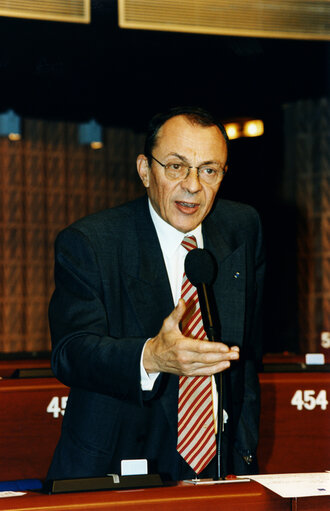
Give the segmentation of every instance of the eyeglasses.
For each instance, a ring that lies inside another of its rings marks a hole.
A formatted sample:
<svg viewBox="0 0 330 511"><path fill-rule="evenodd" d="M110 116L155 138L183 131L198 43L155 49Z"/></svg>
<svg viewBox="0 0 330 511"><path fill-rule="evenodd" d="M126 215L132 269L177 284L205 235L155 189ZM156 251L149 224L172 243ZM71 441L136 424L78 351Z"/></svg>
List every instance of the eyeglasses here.
<svg viewBox="0 0 330 511"><path fill-rule="evenodd" d="M183 180L187 178L191 169L196 168L199 179L203 182L210 185L214 185L219 183L222 179L226 172L223 168L216 164L204 164L197 167L190 166L186 164L181 161L173 161L166 164L163 164L152 155L149 156L164 168L165 174L166 177L171 180Z"/></svg>

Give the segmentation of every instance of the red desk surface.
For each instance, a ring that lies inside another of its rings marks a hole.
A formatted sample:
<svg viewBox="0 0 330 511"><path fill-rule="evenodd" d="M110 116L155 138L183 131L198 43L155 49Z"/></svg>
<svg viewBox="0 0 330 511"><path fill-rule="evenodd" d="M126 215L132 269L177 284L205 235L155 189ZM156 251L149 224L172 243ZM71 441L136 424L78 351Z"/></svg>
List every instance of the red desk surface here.
<svg viewBox="0 0 330 511"><path fill-rule="evenodd" d="M109 510L160 511L213 511L217 510L226 511L291 511L291 499L284 499L254 482L247 483L237 483L208 486L193 486L189 484L181 483L175 487L156 488L136 490L76 493L51 495L30 494L20 497L0 499L0 510L33 511L73 510L77 511L84 510Z"/></svg>

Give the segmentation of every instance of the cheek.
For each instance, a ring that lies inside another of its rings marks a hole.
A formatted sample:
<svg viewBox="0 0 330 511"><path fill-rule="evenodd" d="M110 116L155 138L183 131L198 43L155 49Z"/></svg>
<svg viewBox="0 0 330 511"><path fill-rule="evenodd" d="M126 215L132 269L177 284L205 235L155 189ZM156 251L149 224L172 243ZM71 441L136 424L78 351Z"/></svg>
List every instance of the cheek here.
<svg viewBox="0 0 330 511"><path fill-rule="evenodd" d="M167 186L167 183L160 181L155 178L150 182L149 195L158 210L163 218L167 216L170 212L172 200L171 200L173 193L172 187Z"/></svg>
<svg viewBox="0 0 330 511"><path fill-rule="evenodd" d="M175 188L170 186L166 186L167 182L166 184L161 184L159 188L159 197L161 201L164 206L169 207L171 203L175 200Z"/></svg>
<svg viewBox="0 0 330 511"><path fill-rule="evenodd" d="M205 208L208 212L210 210L212 206L216 196L217 192L217 190L207 190L205 193Z"/></svg>
<svg viewBox="0 0 330 511"><path fill-rule="evenodd" d="M174 205L172 198L172 194L171 191L166 189L167 188L164 188L159 191L159 200L160 206L164 215L167 216L171 214L171 211L173 211Z"/></svg>

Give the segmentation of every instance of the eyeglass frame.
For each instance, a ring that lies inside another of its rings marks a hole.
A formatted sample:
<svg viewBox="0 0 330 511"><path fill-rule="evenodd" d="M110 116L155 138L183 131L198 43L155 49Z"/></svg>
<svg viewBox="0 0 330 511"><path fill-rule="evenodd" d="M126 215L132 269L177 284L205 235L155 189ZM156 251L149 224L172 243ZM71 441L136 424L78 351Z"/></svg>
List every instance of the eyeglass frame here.
<svg viewBox="0 0 330 511"><path fill-rule="evenodd" d="M206 164L203 164L197 167L195 166L190 166L183 164L187 169L187 172L184 178L175 178L173 179L166 177L171 180L179 179L184 180L189 176L190 170L196 168L198 177L200 177L199 175L199 171L200 167L202 167ZM166 164L162 163L151 154L149 156L160 165L165 169L168 164ZM213 184L218 184L225 175L227 170L225 165L225 168L222 168L222 173L220 176L220 180ZM211 183L206 183L209 184Z"/></svg>

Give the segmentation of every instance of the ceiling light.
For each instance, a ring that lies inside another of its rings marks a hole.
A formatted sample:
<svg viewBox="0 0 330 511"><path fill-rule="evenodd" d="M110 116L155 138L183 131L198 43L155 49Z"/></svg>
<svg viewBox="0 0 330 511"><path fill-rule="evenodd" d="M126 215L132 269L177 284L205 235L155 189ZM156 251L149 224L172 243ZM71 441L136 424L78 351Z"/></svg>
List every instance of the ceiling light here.
<svg viewBox="0 0 330 511"><path fill-rule="evenodd" d="M224 125L225 128L229 139L231 140L233 139L240 138L241 134L241 126L240 124L235 122L236 123L228 123Z"/></svg>
<svg viewBox="0 0 330 511"><path fill-rule="evenodd" d="M81 124L79 127L79 143L83 145L90 145L91 148L95 149L99 149L103 147L102 130L102 126L93 119L87 123Z"/></svg>
<svg viewBox="0 0 330 511"><path fill-rule="evenodd" d="M263 135L264 131L264 126L263 121L259 120L251 120L246 122L245 122L243 126L243 136L248 137L254 137Z"/></svg>
<svg viewBox="0 0 330 511"><path fill-rule="evenodd" d="M235 121L227 122L223 123L225 128L229 139L231 140L243 137L257 137L263 135L264 131L264 124L262 120L258 120L242 118L240 119L235 119Z"/></svg>
<svg viewBox="0 0 330 511"><path fill-rule="evenodd" d="M21 140L21 123L20 118L12 109L0 114L0 136L6 136L12 141L16 141Z"/></svg>

